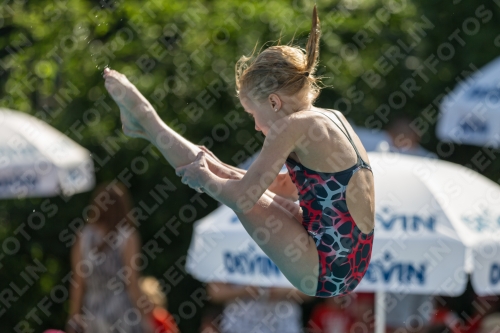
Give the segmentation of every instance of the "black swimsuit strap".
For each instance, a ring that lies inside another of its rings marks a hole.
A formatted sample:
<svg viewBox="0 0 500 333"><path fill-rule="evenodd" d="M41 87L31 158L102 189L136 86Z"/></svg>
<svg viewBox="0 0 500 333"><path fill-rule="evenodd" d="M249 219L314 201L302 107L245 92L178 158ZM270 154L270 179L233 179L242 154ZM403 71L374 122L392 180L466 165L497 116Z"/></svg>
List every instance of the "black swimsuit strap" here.
<svg viewBox="0 0 500 333"><path fill-rule="evenodd" d="M358 161L357 164L359 164L363 167L367 168L371 170L371 167L364 161L359 152L355 144L346 127L340 118L333 110L328 109L326 110L331 111L331 113L335 115L335 116L341 124L344 129L344 130L331 118L325 113L319 111L311 110L312 111L324 114L325 115L333 122L346 137L351 144L355 151L356 152Z"/></svg>

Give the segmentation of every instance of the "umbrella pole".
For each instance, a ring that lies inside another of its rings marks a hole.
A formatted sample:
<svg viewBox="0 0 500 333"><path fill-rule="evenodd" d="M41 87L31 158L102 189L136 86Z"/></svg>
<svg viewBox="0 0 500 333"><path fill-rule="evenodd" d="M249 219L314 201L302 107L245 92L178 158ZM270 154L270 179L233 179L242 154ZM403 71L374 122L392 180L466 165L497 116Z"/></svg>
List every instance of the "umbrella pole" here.
<svg viewBox="0 0 500 333"><path fill-rule="evenodd" d="M375 294L375 333L385 333L386 329L386 325L385 324L386 320L385 303L385 292L383 291L377 291Z"/></svg>

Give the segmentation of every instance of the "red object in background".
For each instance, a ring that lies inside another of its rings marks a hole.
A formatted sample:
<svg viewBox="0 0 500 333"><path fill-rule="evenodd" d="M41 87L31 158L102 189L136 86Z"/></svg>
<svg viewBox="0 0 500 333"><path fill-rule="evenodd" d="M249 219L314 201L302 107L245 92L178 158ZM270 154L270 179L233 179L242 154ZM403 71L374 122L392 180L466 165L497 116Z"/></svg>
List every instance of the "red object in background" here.
<svg viewBox="0 0 500 333"><path fill-rule="evenodd" d="M476 333L478 332L480 327L481 321L480 319L476 319L478 320L473 320L472 323L468 324L468 327L466 324L464 331L467 333ZM472 317L475 319L477 318ZM482 319L482 316L481 317Z"/></svg>
<svg viewBox="0 0 500 333"><path fill-rule="evenodd" d="M355 327L353 327L353 330L358 332L360 331L369 333L374 332L375 322L375 293L353 293L351 302L349 302L347 308L355 322Z"/></svg>
<svg viewBox="0 0 500 333"><path fill-rule="evenodd" d="M450 329L452 333L462 333L461 328L460 330L461 323L460 319L456 313L446 308L442 307L443 308L436 309L433 314L430 320L429 324L433 325L437 325L441 324L446 326Z"/></svg>
<svg viewBox="0 0 500 333"><path fill-rule="evenodd" d="M360 302L374 303L375 299L375 294L373 293L363 292L359 292L359 293L352 294L357 296L353 299L355 299L355 301Z"/></svg>
<svg viewBox="0 0 500 333"><path fill-rule="evenodd" d="M309 326L312 332L323 333L349 333L351 326L353 323L353 319L348 312L344 309L337 307L333 307L327 303L323 303L316 306L313 311L310 319Z"/></svg>
<svg viewBox="0 0 500 333"><path fill-rule="evenodd" d="M175 321L168 311L160 307L155 307L152 313L153 326L154 328L154 333L179 333L179 331Z"/></svg>

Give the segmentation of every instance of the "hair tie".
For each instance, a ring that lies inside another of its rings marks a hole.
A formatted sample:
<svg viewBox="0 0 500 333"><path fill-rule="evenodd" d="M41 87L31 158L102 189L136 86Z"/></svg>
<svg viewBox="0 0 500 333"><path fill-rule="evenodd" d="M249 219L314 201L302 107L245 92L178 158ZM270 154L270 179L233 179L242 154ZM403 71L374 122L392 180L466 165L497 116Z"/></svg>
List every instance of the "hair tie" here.
<svg viewBox="0 0 500 333"><path fill-rule="evenodd" d="M307 78L309 76L309 72L305 72L304 74Z"/></svg>

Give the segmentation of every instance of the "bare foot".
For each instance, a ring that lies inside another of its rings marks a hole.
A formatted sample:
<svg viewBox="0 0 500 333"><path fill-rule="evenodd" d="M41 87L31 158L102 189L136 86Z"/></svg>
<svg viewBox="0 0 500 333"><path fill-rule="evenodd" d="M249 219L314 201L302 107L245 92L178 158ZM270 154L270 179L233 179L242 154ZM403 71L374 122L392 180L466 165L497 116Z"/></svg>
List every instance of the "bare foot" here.
<svg viewBox="0 0 500 333"><path fill-rule="evenodd" d="M147 132L145 126L148 119L152 117L156 116L156 112L150 103L126 77L126 76L116 71L105 68L103 76L105 80L105 87L108 91L119 107L120 111L120 115L124 132L127 136L136 137L147 138Z"/></svg>

